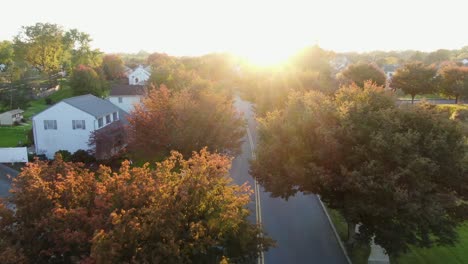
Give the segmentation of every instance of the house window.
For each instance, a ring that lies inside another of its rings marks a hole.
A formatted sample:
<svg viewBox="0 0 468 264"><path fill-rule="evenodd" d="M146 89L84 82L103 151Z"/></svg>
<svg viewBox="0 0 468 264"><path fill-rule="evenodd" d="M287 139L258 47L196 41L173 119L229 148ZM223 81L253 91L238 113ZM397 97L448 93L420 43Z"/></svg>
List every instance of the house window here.
<svg viewBox="0 0 468 264"><path fill-rule="evenodd" d="M57 121L55 120L44 120L44 129L47 130L57 130Z"/></svg>
<svg viewBox="0 0 468 264"><path fill-rule="evenodd" d="M106 124L109 124L111 121L111 116L110 115L106 115Z"/></svg>
<svg viewBox="0 0 468 264"><path fill-rule="evenodd" d="M79 129L85 130L86 126L85 128L85 120L72 120L72 126L74 130Z"/></svg>
<svg viewBox="0 0 468 264"><path fill-rule="evenodd" d="M113 115L113 120L116 121L118 120L118 116L117 112L114 112Z"/></svg>
<svg viewBox="0 0 468 264"><path fill-rule="evenodd" d="M123 102L123 98L122 97L118 97L118 102L121 103Z"/></svg>
<svg viewBox="0 0 468 264"><path fill-rule="evenodd" d="M103 118L101 117L102 118L98 118L98 126L100 129L103 125Z"/></svg>

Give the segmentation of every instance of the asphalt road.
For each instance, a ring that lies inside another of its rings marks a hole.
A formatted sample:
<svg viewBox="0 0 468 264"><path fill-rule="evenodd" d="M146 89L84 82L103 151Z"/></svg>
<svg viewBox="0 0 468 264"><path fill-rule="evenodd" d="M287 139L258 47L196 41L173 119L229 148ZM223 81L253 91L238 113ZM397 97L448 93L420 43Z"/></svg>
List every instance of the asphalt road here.
<svg viewBox="0 0 468 264"><path fill-rule="evenodd" d="M13 176L13 177L17 175L19 173L18 172L2 164L0 164L0 198L3 198L8 196L9 194L9 190L11 185L11 181L8 177L8 175Z"/></svg>
<svg viewBox="0 0 468 264"><path fill-rule="evenodd" d="M260 210L261 214L263 228L269 236L276 240L277 247L271 249L263 255L265 264L306 263L343 264L348 263L340 246L316 195L307 195L299 194L287 200L270 197L269 193L265 192L262 187L259 187L259 198L261 206ZM252 157L252 149L255 149L256 139L256 125L251 106L248 102L237 99L236 104L237 109L244 114L248 122L248 128L251 135L251 140L246 136L242 148L242 154L235 158L232 165L231 174L236 184L242 184L246 182L254 189L255 185L254 179L249 174L249 161ZM254 195L249 206L252 212L251 221L256 221L256 206Z"/></svg>

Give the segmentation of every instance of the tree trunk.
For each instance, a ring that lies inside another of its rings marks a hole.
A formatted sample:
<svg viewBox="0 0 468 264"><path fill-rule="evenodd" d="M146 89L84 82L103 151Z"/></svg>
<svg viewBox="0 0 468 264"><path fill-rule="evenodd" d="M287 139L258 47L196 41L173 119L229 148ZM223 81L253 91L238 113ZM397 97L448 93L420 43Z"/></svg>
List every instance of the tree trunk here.
<svg viewBox="0 0 468 264"><path fill-rule="evenodd" d="M457 96L459 95L455 96L455 104L459 104L458 103L459 96Z"/></svg>
<svg viewBox="0 0 468 264"><path fill-rule="evenodd" d="M349 245L353 245L355 241L355 233L356 225L355 223L347 222L348 228L348 233L347 244Z"/></svg>
<svg viewBox="0 0 468 264"><path fill-rule="evenodd" d="M414 104L414 101L415 95L411 95L412 99L411 98L411 103Z"/></svg>

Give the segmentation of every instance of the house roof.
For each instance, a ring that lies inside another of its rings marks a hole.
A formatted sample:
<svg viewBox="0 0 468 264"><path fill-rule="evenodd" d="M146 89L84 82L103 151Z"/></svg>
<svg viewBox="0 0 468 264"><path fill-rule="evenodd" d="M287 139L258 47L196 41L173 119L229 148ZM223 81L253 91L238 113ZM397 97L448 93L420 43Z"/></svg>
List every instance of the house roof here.
<svg viewBox="0 0 468 264"><path fill-rule="evenodd" d="M1 115L6 114L10 114L12 115L22 113L24 112L24 110L18 109L12 109L14 110L7 111L3 113L0 113Z"/></svg>
<svg viewBox="0 0 468 264"><path fill-rule="evenodd" d="M90 94L73 97L62 100L62 101L91 115L95 117L100 117L107 114L114 112L118 112L119 108L107 100L102 99Z"/></svg>
<svg viewBox="0 0 468 264"><path fill-rule="evenodd" d="M144 95L146 94L146 90L144 86L142 85L137 85L121 84L117 84L111 87L110 96L116 96L135 95Z"/></svg>

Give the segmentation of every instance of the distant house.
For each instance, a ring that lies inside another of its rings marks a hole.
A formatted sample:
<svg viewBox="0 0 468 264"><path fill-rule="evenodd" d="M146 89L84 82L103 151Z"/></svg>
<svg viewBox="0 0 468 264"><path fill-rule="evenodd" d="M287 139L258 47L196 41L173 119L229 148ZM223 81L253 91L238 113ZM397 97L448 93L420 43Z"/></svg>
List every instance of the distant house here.
<svg viewBox="0 0 468 264"><path fill-rule="evenodd" d="M0 72L4 71L6 69L6 65L4 64L0 64Z"/></svg>
<svg viewBox="0 0 468 264"><path fill-rule="evenodd" d="M350 62L346 56L344 56L338 55L340 56L336 56L332 61L331 59L330 64L335 71L339 72L345 69L350 63Z"/></svg>
<svg viewBox="0 0 468 264"><path fill-rule="evenodd" d="M35 147L36 154L45 154L48 158L52 158L57 150L66 150L72 153L80 149L87 150L91 149L88 143L91 133L101 129L123 118L124 113L117 107L109 101L88 94L65 99L37 114L32 118Z"/></svg>
<svg viewBox="0 0 468 264"><path fill-rule="evenodd" d="M398 65L390 64L383 66L383 70L386 75L388 80L390 80L393 76L396 71L396 70L398 67Z"/></svg>
<svg viewBox="0 0 468 264"><path fill-rule="evenodd" d="M466 59L461 60L461 62L464 66L468 66L468 58L464 58Z"/></svg>
<svg viewBox="0 0 468 264"><path fill-rule="evenodd" d="M121 109L126 112L129 113L134 109L134 105L140 103L143 97L146 96L146 91L145 87L141 85L137 85L117 84L111 88L110 94L108 100Z"/></svg>
<svg viewBox="0 0 468 264"><path fill-rule="evenodd" d="M148 80L149 80L151 73L151 69L149 66L147 67L146 68L141 65L140 65L131 72L128 75L129 84L132 85L145 85Z"/></svg>
<svg viewBox="0 0 468 264"><path fill-rule="evenodd" d="M0 125L12 125L16 122L20 122L23 118L23 115L24 111L20 109L14 109L0 114Z"/></svg>

